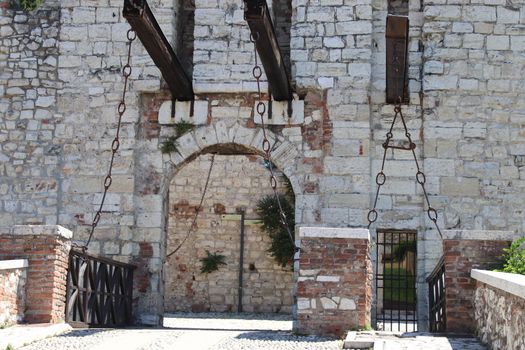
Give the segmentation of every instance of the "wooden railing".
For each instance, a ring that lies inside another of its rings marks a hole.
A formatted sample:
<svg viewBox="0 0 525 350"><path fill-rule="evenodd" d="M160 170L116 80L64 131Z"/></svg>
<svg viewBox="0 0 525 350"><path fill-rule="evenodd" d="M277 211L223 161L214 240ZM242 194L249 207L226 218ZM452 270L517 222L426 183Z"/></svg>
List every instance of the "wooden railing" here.
<svg viewBox="0 0 525 350"><path fill-rule="evenodd" d="M135 266L108 259L87 254L81 251L71 250L69 258L69 265L67 283L66 321L74 326L123 326L132 324L132 305L133 271Z"/></svg>

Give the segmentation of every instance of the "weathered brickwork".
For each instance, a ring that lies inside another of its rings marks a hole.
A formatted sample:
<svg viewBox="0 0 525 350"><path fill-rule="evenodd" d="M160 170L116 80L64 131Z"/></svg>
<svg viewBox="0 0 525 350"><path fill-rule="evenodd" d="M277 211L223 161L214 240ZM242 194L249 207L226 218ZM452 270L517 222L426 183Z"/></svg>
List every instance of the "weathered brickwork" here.
<svg viewBox="0 0 525 350"><path fill-rule="evenodd" d="M447 326L447 331L451 332L466 333L471 333L475 331L474 301L476 281L470 277L471 269L492 269L498 267L500 263L500 259L504 248L508 247L509 243L509 239L489 239L481 237L479 239L462 237L461 234L452 239L445 239L443 242L443 247L445 262L445 281L446 291L445 295ZM487 237L491 237L491 232L485 232L483 236ZM492 232L493 236L497 237L499 232Z"/></svg>
<svg viewBox="0 0 525 350"><path fill-rule="evenodd" d="M25 320L30 323L54 323L63 322L65 315L66 283L69 252L71 245L71 232L59 226L15 226L11 231L0 231L0 260L15 259L27 259L29 263L27 272Z"/></svg>
<svg viewBox="0 0 525 350"><path fill-rule="evenodd" d="M1 263L8 263L12 261L0 261L0 326L7 325L11 325L23 321L26 300L25 287L27 279L27 268L22 266L17 267L5 266Z"/></svg>
<svg viewBox="0 0 525 350"><path fill-rule="evenodd" d="M525 339L522 334L525 334L525 299L481 282L477 281L476 286L474 303L475 307L475 317L476 333L484 343L487 343L491 349L495 350L512 349L520 349L525 347Z"/></svg>
<svg viewBox="0 0 525 350"><path fill-rule="evenodd" d="M363 329L371 324L372 282L372 270L369 253L369 239L360 234L355 236L351 229L307 228L300 228L301 250L299 260L299 270L297 282L297 315L295 329L298 333L307 334L326 334L338 336L344 335L346 331L353 329ZM368 235L368 230L362 230Z"/></svg>
<svg viewBox="0 0 525 350"><path fill-rule="evenodd" d="M237 311L240 243L240 225L239 209L245 208L246 221L244 234L243 293L242 310L249 312L276 312L291 313L293 302L292 295L294 284L291 266L280 267L267 251L271 245L268 234L262 231L260 225L252 222L259 217L255 211L258 201L268 195L273 195L269 180L269 171L264 166L263 158L258 156L215 156L214 163L206 196L198 217L196 229L188 236L188 231L193 221L205 185L207 172L211 163L211 156L203 155L183 167L177 173L170 186L169 219L167 242L167 252L172 252L186 239L177 253L166 260L165 271L165 310L170 311ZM200 259L206 256L206 250L224 255L227 266L221 266L218 271L207 274L200 273L201 264ZM279 192L284 192L282 176L280 178Z"/></svg>
<svg viewBox="0 0 525 350"><path fill-rule="evenodd" d="M364 227L375 185L373 179L381 163L385 133L393 115L393 107L385 104L385 18L388 13L408 14L410 19L409 64L409 104L403 108L422 168L425 172L430 200L440 213L439 222L443 228L524 231L523 210L525 183L524 87L522 81L525 45L523 1L483 0L473 3L453 1L348 0L313 1L297 0L273 6L277 26L290 27L291 78L297 94L305 103L304 125L273 126L270 132L276 164L292 182L296 195L296 220L297 224L336 227ZM64 1L47 0L39 10L29 13L11 9L4 0L0 9L0 97L0 226L35 223L62 224L74 232L76 241L86 241L95 210L101 201L102 181L109 162L110 147L116 124L116 108L122 89L120 70L125 59L127 25L121 14L122 0ZM180 152L162 156L159 147L174 130L157 122L159 104L170 99L158 71L139 42L134 42L131 80L121 137L121 145L113 173L113 183L90 252L140 265L136 275L136 315L140 322L158 323L163 310L163 265L168 218L168 190L179 169L213 145L229 143L261 155L261 131L253 122L254 82L250 72L255 59L240 1L190 1L152 0L148 2L169 39L193 66L193 80L198 99L210 102L206 122L179 140ZM386 182L379 199L379 227L418 230L418 302L420 329L424 329L427 317L425 276L433 269L442 252L441 241L425 214L423 195L414 180L416 169L408 153L387 153ZM402 139L403 133L394 132L395 139ZM279 41L287 41L279 29Z"/></svg>

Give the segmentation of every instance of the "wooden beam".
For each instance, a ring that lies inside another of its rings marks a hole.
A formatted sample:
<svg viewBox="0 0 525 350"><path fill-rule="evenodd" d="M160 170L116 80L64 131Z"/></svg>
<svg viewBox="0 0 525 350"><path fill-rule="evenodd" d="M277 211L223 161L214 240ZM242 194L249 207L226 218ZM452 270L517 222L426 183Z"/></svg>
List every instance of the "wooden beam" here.
<svg viewBox="0 0 525 350"><path fill-rule="evenodd" d="M386 99L387 103L407 103L409 99L408 92L408 50L409 20L407 16L400 16L388 15L386 22Z"/></svg>
<svg viewBox="0 0 525 350"><path fill-rule="evenodd" d="M125 17L139 38L156 65L160 70L171 91L173 98L182 101L193 100L194 96L192 84L192 80L183 67L180 61L163 33L150 8L146 0L124 0L123 16Z"/></svg>
<svg viewBox="0 0 525 350"><path fill-rule="evenodd" d="M265 0L244 0L245 7L244 16L249 26L253 38L256 39L256 48L263 65L268 81L270 89L274 99L278 101L292 100L292 91L288 74L285 67L284 62L267 5Z"/></svg>

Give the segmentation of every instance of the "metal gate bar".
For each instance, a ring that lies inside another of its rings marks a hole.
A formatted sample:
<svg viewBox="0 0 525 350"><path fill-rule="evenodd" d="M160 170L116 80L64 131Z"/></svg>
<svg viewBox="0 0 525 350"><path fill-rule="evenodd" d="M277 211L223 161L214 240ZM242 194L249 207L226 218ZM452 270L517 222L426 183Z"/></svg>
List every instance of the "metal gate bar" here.
<svg viewBox="0 0 525 350"><path fill-rule="evenodd" d="M405 331L410 332L417 331L417 311L416 282L417 233L413 231L406 231L391 230L377 232L376 256L376 329L391 331Z"/></svg>
<svg viewBox="0 0 525 350"><path fill-rule="evenodd" d="M444 258L443 256L427 279L429 290L429 327L431 332L442 332L446 331L446 316L445 293L445 269Z"/></svg>
<svg viewBox="0 0 525 350"><path fill-rule="evenodd" d="M101 327L130 325L132 321L132 303L133 271L136 266L108 259L87 254L81 251L71 250L69 257L69 266L67 279L66 302L66 322L74 326L94 326Z"/></svg>

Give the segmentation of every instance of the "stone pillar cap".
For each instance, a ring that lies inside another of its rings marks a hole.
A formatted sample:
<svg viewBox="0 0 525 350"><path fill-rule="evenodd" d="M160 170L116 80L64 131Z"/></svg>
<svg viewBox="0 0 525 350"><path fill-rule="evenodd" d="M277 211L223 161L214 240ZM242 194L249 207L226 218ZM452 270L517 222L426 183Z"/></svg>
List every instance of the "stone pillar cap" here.
<svg viewBox="0 0 525 350"><path fill-rule="evenodd" d="M26 259L13 259L11 260L0 260L0 270L18 269L23 268L27 268L28 266L28 260Z"/></svg>
<svg viewBox="0 0 525 350"><path fill-rule="evenodd" d="M299 237L306 238L335 238L358 239L363 239L370 240L370 234L368 229L364 228L342 228L320 227L299 227Z"/></svg>
<svg viewBox="0 0 525 350"><path fill-rule="evenodd" d="M443 240L482 240L505 241L511 241L515 239L520 237L520 235L513 231L491 230L443 230Z"/></svg>
<svg viewBox="0 0 525 350"><path fill-rule="evenodd" d="M73 235L72 231L71 231L64 227L59 225L15 225L4 233L15 235L37 235L56 236L61 237L67 239L71 239Z"/></svg>

